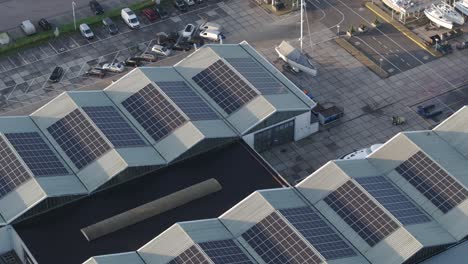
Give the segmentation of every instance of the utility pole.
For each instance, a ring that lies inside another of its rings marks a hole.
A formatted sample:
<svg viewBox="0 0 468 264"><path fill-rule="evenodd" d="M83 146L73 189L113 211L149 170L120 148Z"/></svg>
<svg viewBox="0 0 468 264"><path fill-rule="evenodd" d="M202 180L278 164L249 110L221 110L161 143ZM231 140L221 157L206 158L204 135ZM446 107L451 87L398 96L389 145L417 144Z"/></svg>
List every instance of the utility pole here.
<svg viewBox="0 0 468 264"><path fill-rule="evenodd" d="M76 4L73 0L72 3L72 10L73 14L74 26L75 32L77 28L76 25L75 9Z"/></svg>
<svg viewBox="0 0 468 264"><path fill-rule="evenodd" d="M300 44L301 54L303 50L303 14L304 4L303 0L301 0L301 8L300 12L301 16L300 34Z"/></svg>

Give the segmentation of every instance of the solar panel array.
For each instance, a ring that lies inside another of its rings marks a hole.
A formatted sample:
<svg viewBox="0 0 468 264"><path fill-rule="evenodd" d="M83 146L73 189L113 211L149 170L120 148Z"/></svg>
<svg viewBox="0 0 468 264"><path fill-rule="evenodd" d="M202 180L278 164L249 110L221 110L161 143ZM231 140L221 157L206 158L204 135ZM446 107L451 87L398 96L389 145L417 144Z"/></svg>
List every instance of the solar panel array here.
<svg viewBox="0 0 468 264"><path fill-rule="evenodd" d="M81 107L91 119L104 134L115 147L132 147L145 146L146 144L136 132L122 116L118 112L113 106L92 106L88 107Z"/></svg>
<svg viewBox="0 0 468 264"><path fill-rule="evenodd" d="M420 150L396 168L396 171L427 198L438 208L444 213L446 213L465 200L468 196L468 190L466 189L433 161L422 152Z"/></svg>
<svg viewBox="0 0 468 264"><path fill-rule="evenodd" d="M69 171L65 167L56 155L37 132L28 132L26 133L9 133L5 134L6 137L34 175L35 176L45 176L64 175L68 175Z"/></svg>
<svg viewBox="0 0 468 264"><path fill-rule="evenodd" d="M31 178L31 176L15 155L6 142L1 136L0 139L0 199Z"/></svg>
<svg viewBox="0 0 468 264"><path fill-rule="evenodd" d="M78 169L81 169L98 158L112 148L109 145L92 125L78 109L75 109L67 115L47 128L48 131Z"/></svg>
<svg viewBox="0 0 468 264"><path fill-rule="evenodd" d="M185 117L151 84L149 84L122 102L122 104L127 110L149 134L155 141L158 141L186 122Z"/></svg>
<svg viewBox="0 0 468 264"><path fill-rule="evenodd" d="M282 264L287 263L295 263L299 264L308 263L312 264L321 263L322 261L313 251L287 224L276 212L274 212L261 221L245 232L242 236L246 241L266 263Z"/></svg>
<svg viewBox="0 0 468 264"><path fill-rule="evenodd" d="M166 82L156 82L157 85L162 89L165 94L171 98L191 120L215 120L220 118L217 115L200 96L193 91L184 81L168 81Z"/></svg>
<svg viewBox="0 0 468 264"><path fill-rule="evenodd" d="M429 217L418 208L400 191L384 177L378 176L376 177L368 177L356 178L355 180L381 204L389 211L404 225L418 224L430 221Z"/></svg>
<svg viewBox="0 0 468 264"><path fill-rule="evenodd" d="M195 245L193 245L178 256L169 262L168 264L211 264Z"/></svg>
<svg viewBox="0 0 468 264"><path fill-rule="evenodd" d="M226 58L227 61L240 73L256 88L263 94L279 94L287 92L287 88L279 81L266 70L265 67L260 64L252 58Z"/></svg>
<svg viewBox="0 0 468 264"><path fill-rule="evenodd" d="M347 182L325 197L324 201L364 240L372 247L389 235L400 226L394 221L368 197L351 181L347 181Z"/></svg>
<svg viewBox="0 0 468 264"><path fill-rule="evenodd" d="M252 263L245 253L241 250L237 244L233 240L227 239L229 240L211 241L207 242L199 243L199 245L203 250L215 264L248 264Z"/></svg>
<svg viewBox="0 0 468 264"><path fill-rule="evenodd" d="M318 214L309 207L301 207L299 208L281 209L280 212L321 254L326 259L337 259L355 256L357 255L352 248L345 242L343 240Z"/></svg>
<svg viewBox="0 0 468 264"><path fill-rule="evenodd" d="M217 103L227 114L231 114L257 96L257 92L253 89L222 61L218 60L207 68L196 75L192 79Z"/></svg>

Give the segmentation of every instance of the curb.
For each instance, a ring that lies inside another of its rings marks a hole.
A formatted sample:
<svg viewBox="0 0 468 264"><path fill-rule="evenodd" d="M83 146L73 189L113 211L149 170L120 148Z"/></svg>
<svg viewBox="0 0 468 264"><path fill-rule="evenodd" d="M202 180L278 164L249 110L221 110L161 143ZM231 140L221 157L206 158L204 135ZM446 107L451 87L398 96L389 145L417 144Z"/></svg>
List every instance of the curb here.
<svg viewBox="0 0 468 264"><path fill-rule="evenodd" d="M350 43L350 42L343 38L335 38L334 40L338 45L344 49L359 61L382 79L390 77L389 73L379 67L375 62L368 58L365 54L360 51Z"/></svg>
<svg viewBox="0 0 468 264"><path fill-rule="evenodd" d="M400 32L420 47L430 53L432 56L437 57L441 57L442 55L441 53L432 49L430 49L425 45L425 41L419 36L407 28L399 22L393 19L381 9L381 8L374 4L370 2L366 2L365 4L366 8L367 8L378 16L386 22L392 25L393 26Z"/></svg>

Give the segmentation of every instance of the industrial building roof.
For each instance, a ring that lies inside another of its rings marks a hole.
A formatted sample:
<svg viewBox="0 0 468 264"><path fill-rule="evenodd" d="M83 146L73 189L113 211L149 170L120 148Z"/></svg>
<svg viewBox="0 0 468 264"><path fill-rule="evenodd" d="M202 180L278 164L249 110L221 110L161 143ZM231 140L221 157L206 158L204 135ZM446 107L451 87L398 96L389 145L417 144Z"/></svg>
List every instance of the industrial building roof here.
<svg viewBox="0 0 468 264"><path fill-rule="evenodd" d="M216 45L209 45L200 49L175 65L175 70L224 118L241 134L246 133L257 124L276 112L289 111L310 111L316 104L300 90L279 71L245 42L238 44ZM229 87L229 95L225 96L222 91ZM234 76L235 82L231 81Z"/></svg>
<svg viewBox="0 0 468 264"><path fill-rule="evenodd" d="M136 250L153 238L177 222L190 220L216 217L231 207L248 194L257 189L277 187L281 186L267 166L250 150L244 144L234 143L224 148L212 151L155 172L104 191L93 194L85 198L13 225L15 229L28 248L39 263L55 263L59 262L74 263L81 263L93 256ZM83 228L141 205L155 200L210 178L216 179L221 186L222 190L145 220L89 242L79 230Z"/></svg>
<svg viewBox="0 0 468 264"><path fill-rule="evenodd" d="M173 226L138 250L126 254L140 257L143 263L173 264L195 259L197 263L236 263L231 261L216 262L220 259L236 259L228 252L236 252L235 256L242 259L240 263L377 263L389 264L421 261L462 241L468 234L468 173L468 159L465 154L464 142L468 140L467 128L468 110L466 106L431 131L401 132L363 160L338 160L329 162L294 187L278 189L256 191L217 218L179 223ZM461 252L455 248L445 254L449 255L454 251ZM89 260L101 264L97 258ZM461 253L456 253L453 258L459 258ZM443 254L433 258L441 258Z"/></svg>
<svg viewBox="0 0 468 264"><path fill-rule="evenodd" d="M134 69L102 91L85 91L65 92L28 116L0 118L0 169L3 173L0 179L0 225L8 224L36 206L47 205L52 197L85 195L138 175L128 175L128 171L135 168L156 169L189 157L215 146L242 136L274 114L287 112L282 118L291 118L300 113L309 111L315 104L246 42L235 45L205 45L175 67L143 67ZM219 69L206 63L216 60L222 64ZM224 75L213 70L225 71ZM208 84L203 88L198 86Z"/></svg>

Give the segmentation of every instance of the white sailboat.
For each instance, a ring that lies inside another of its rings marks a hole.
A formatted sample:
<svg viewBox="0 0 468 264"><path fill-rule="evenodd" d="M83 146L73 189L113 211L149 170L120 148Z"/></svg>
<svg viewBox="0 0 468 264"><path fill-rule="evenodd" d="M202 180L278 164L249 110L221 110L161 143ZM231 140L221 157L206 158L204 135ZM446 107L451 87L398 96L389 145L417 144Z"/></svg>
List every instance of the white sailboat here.
<svg viewBox="0 0 468 264"><path fill-rule="evenodd" d="M317 70L311 60L307 55L302 53L303 43L303 26L304 4L303 0L301 0L301 25L300 32L301 30L300 37L300 51L292 46L291 44L283 40L279 46L275 47L275 51L277 52L280 58L291 66L293 70L297 72L302 71L309 74L313 76L317 76Z"/></svg>
<svg viewBox="0 0 468 264"><path fill-rule="evenodd" d="M424 13L429 20L440 26L448 29L452 29L453 27L453 23L445 14L445 13L440 10L436 5L432 4L430 8L425 8Z"/></svg>
<svg viewBox="0 0 468 264"><path fill-rule="evenodd" d="M449 20L456 24L463 25L465 21L463 16L455 10L455 8L444 2L442 2L437 5L437 6L445 15Z"/></svg>
<svg viewBox="0 0 468 264"><path fill-rule="evenodd" d="M461 0L463 1L458 1L454 3L454 7L458 10L465 15L467 15L468 17L468 0Z"/></svg>

